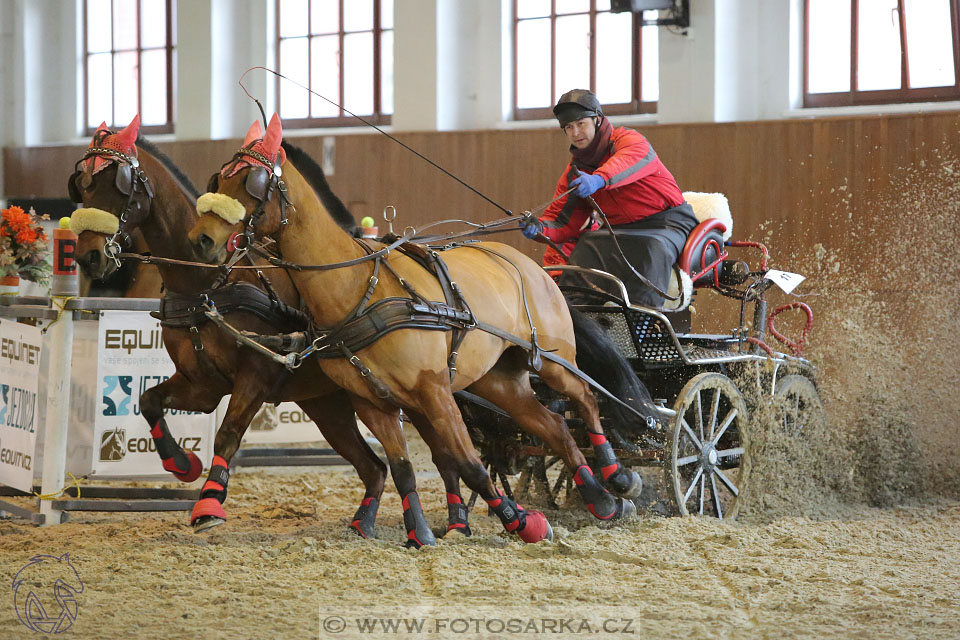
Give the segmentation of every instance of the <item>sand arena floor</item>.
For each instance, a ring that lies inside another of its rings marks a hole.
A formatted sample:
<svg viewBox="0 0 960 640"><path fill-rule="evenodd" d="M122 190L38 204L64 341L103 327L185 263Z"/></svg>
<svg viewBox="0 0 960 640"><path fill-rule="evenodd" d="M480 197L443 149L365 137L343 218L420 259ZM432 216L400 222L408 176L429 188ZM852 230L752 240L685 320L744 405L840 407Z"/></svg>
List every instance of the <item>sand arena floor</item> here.
<svg viewBox="0 0 960 640"><path fill-rule="evenodd" d="M389 487L380 511L377 540L363 541L346 529L362 493L351 469L335 468L323 472L282 469L237 470L231 481L227 523L205 534L193 534L183 513L140 515L76 514L63 526L39 529L16 521L0 522L0 561L8 581L35 554L61 555L67 551L84 585L76 620L63 637L91 638L211 637L224 638L397 637L393 634L360 632L355 621L369 616L426 617L427 624L469 618L494 620L492 628L455 627L432 637L526 637L522 634L496 634L496 619L568 618L593 624L590 635L579 625L553 637L891 637L954 638L960 636L960 502L933 499L888 509L836 504L815 517L744 517L738 522L647 515L621 526L599 526L581 509L546 511L555 529L555 542L525 546L484 513L472 513L473 538L458 537L419 552L402 548L404 533L397 493ZM442 483L434 473L421 473L421 493L432 526L445 524ZM4 639L42 636L22 625L15 616L13 591L0 598L0 625ZM337 634L321 632L320 624L332 617L343 618L348 628ZM429 463L422 442L411 436L417 466ZM49 577L35 581L47 607L58 608L45 587Z"/></svg>

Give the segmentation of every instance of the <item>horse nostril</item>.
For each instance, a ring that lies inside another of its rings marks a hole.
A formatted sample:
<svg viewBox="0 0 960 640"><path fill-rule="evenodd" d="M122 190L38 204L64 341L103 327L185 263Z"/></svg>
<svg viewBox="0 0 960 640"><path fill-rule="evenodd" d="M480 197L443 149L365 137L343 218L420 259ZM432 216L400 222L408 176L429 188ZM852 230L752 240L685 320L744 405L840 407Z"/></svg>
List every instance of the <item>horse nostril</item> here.
<svg viewBox="0 0 960 640"><path fill-rule="evenodd" d="M95 269L99 266L101 258L101 252L97 250L92 250L78 256L77 259L78 264L83 268L89 270Z"/></svg>
<svg viewBox="0 0 960 640"><path fill-rule="evenodd" d="M205 234L199 234L197 241L198 245L201 251L205 253L210 253L213 247L214 243L212 238Z"/></svg>

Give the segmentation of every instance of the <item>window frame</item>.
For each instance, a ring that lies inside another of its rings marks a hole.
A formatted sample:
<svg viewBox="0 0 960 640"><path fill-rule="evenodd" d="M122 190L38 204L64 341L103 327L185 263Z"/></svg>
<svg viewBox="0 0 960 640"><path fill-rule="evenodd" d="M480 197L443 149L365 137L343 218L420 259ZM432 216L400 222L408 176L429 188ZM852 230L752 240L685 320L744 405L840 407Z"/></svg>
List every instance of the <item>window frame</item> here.
<svg viewBox="0 0 960 640"><path fill-rule="evenodd" d="M632 30L633 35L630 76L632 84L631 101L626 103L603 103L603 110L606 115L656 114L658 101L642 101L642 65L641 54L643 42L643 12L631 12L633 25ZM518 0L512 0L512 17L513 39L512 46L513 92L511 116L513 120L532 120L553 118L553 106L522 108L518 107L518 74L519 22L548 17L518 19ZM590 0L590 7L587 12L565 13L559 16L580 15L589 14L590 30L590 87L584 87L595 92L597 71L596 36L597 13L608 13L609 10L597 11L597 0ZM551 94L556 98L560 95L556 86L556 23L558 15L556 11L556 0L551 0L550 20L551 30L550 73Z"/></svg>
<svg viewBox="0 0 960 640"><path fill-rule="evenodd" d="M165 0L166 40L164 46L167 70L166 77L166 125L141 125L140 132L147 134L173 133L175 128L174 117L174 55L176 46L174 42L174 19L176 0ZM91 55L88 42L88 0L83 0L82 6L83 18L83 79L83 132L85 136L93 135L97 128L89 125L89 106L90 84L89 60ZM136 15L137 93L137 113L142 113L142 55L144 51L160 50L160 47L143 48L141 38L142 0L136 0ZM134 51L134 49L118 50L114 48L113 32L114 28L114 5L112 0L110 4L111 20L111 47L109 51L111 58L111 72L113 74L116 54ZM115 120L116 116L113 112L114 99L116 90L111 77L111 120ZM121 127L128 123L109 122L108 127ZM95 52L100 55L108 52Z"/></svg>
<svg viewBox="0 0 960 640"><path fill-rule="evenodd" d="M372 78L373 85L373 115L357 114L368 122L380 126L392 124L392 114L382 114L382 32L387 31L395 31L395 27L383 30L382 23L381 0L373 0L373 52L374 66ZM360 121L345 112L342 104L338 104L340 116L318 118L309 116L302 118L284 118L284 128L326 128L360 125ZM282 69L281 58L281 41L296 38L307 38L307 85L313 90L311 84L312 72L312 49L313 39L318 36L309 32L312 21L312 3L307 0L307 35L280 38L280 22L281 0L275 0L276 24L275 36L277 69ZM343 100L345 88L343 69L344 38L347 33L363 33L367 31L352 31L348 32L344 30L344 3L349 0L338 0L338 53L340 68L338 83L339 100ZM275 94L277 98L277 113L282 113L280 84L284 80L278 76L275 80ZM308 114L312 109L313 100L322 100L309 92L308 97Z"/></svg>
<svg viewBox="0 0 960 640"><path fill-rule="evenodd" d="M954 56L954 72L955 80L952 86L909 88L909 52L906 34L906 20L904 0L897 0L901 49L901 89L857 90L858 52L858 24L860 0L851 0L851 46L850 91L823 93L809 93L810 17L810 0L804 0L803 103L804 108L893 104L960 100L960 0L949 0L952 28L952 41Z"/></svg>

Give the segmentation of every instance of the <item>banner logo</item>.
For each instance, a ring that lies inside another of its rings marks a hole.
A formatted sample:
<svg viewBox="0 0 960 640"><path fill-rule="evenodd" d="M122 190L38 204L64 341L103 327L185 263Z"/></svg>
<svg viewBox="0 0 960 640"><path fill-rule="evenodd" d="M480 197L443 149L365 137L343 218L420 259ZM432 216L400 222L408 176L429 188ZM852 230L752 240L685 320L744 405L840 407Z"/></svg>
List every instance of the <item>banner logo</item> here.
<svg viewBox="0 0 960 640"><path fill-rule="evenodd" d="M101 438L99 459L102 461L119 461L123 459L126 453L125 438L125 429L116 428L116 429L102 433Z"/></svg>
<svg viewBox="0 0 960 640"><path fill-rule="evenodd" d="M132 392L131 388L132 382L132 376L128 375L108 375L103 378L104 389L103 387L103 416L123 416L130 415L130 407Z"/></svg>
<svg viewBox="0 0 960 640"><path fill-rule="evenodd" d="M48 555L36 555L18 571L13 580L14 604L17 616L22 624L33 631L48 634L59 634L69 629L78 616L79 610L77 596L84 591L84 585L75 568L70 561L68 552L59 557Z"/></svg>

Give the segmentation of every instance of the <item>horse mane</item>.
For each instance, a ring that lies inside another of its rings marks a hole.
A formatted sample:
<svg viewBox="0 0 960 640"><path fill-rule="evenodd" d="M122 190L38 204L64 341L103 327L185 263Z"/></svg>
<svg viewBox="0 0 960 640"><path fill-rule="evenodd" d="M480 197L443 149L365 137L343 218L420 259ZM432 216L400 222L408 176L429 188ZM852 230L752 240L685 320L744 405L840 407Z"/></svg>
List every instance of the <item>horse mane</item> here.
<svg viewBox="0 0 960 640"><path fill-rule="evenodd" d="M137 138L136 145L142 148L159 161L169 172L173 176L175 181L184 193L190 196L193 201L196 201L200 195L198 190L190 180L172 160L166 155L152 142L142 137Z"/></svg>
<svg viewBox="0 0 960 640"><path fill-rule="evenodd" d="M354 217L340 199L333 192L320 165L308 154L298 147L283 139L282 146L286 153L288 159L293 161L294 165L297 169L318 195L322 203L336 223L348 233L354 237L358 237L358 226Z"/></svg>

